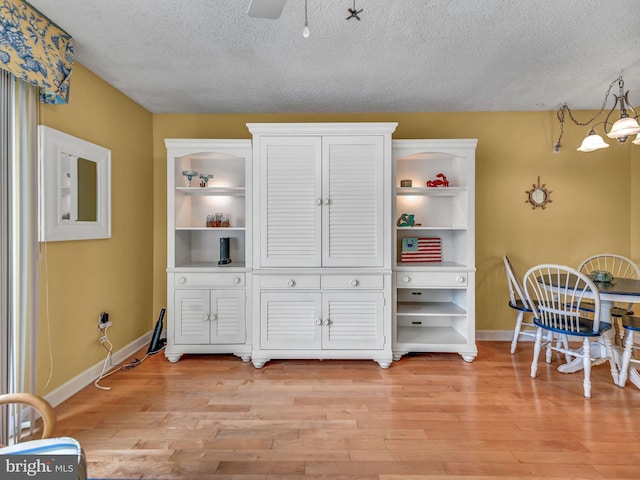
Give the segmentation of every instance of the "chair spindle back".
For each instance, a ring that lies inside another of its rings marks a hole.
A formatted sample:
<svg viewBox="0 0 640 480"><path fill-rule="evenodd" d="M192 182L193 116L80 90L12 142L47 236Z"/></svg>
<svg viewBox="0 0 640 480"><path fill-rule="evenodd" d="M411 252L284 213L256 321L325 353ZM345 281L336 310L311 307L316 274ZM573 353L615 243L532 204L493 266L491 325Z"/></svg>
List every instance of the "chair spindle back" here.
<svg viewBox="0 0 640 480"><path fill-rule="evenodd" d="M579 321L584 318L580 305L589 304L589 308L593 310L593 331L599 331L600 296L598 288L586 275L568 266L551 264L543 264L531 268L525 275L524 280L525 293L536 319L536 323L546 328L564 333L587 333L579 327L584 328L584 323Z"/></svg>

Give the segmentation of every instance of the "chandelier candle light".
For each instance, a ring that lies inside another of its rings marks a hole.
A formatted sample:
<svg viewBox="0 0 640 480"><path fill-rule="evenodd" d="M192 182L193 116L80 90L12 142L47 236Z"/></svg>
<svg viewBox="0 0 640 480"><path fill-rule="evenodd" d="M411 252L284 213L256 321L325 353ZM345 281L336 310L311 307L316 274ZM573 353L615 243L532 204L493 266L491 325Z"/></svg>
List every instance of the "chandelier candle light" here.
<svg viewBox="0 0 640 480"><path fill-rule="evenodd" d="M584 152L589 152L609 147L602 137L596 133L595 128L602 124L604 133L610 138L616 138L620 144L624 144L629 136L637 135L632 144L640 145L640 127L636 111L628 101L628 91L624 92L624 82L621 75L610 84L599 112L591 119L584 123L576 120L567 104L562 104L557 113L557 117L560 123L560 134L558 140L554 146L554 151L559 153L564 130L565 115L568 114L573 123L579 126L590 126L590 132L577 150ZM619 96L614 94L615 100L613 106L603 121L594 123L604 112L611 91L617 82L620 92ZM610 117L619 105L620 118L612 123ZM626 111L631 111L632 116Z"/></svg>

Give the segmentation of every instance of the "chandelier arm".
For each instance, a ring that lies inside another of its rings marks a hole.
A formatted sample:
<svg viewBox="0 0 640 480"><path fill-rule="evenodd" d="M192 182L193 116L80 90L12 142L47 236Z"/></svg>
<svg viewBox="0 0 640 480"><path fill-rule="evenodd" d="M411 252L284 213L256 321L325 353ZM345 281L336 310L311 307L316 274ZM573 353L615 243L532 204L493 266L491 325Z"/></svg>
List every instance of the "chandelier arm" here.
<svg viewBox="0 0 640 480"><path fill-rule="evenodd" d="M604 113L607 102L613 88L617 84L622 87L624 84L622 76L620 76L612 81L609 86L606 93L599 111L591 118L585 122L578 121L569 107L566 103L563 103L556 113L560 126L560 133L557 141L554 147L554 152L559 152L561 147L561 142L564 132L564 125L567 112L569 117L574 124L578 126L588 126ZM598 122L605 124L604 128L606 133L606 125L610 124L608 121L611 114L617 105L617 96L616 101L611 111L607 115L604 122ZM630 108L634 113L636 119L637 115L634 109L629 105Z"/></svg>
<svg viewBox="0 0 640 480"><path fill-rule="evenodd" d="M609 94L608 91L603 106L599 112L593 117L586 122L580 122L574 117L572 112L568 105L564 104L560 107L556 113L560 126L560 133L558 138L554 146L554 151L559 152L562 144L561 143L564 134L565 112L569 114L569 117L575 125L580 126L588 126L600 116L604 111L604 107ZM600 123L606 123L611 112L610 112L604 122L599 122ZM610 85L609 92L611 89ZM615 110L615 104L614 107Z"/></svg>
<svg viewBox="0 0 640 480"><path fill-rule="evenodd" d="M612 113L616 110L618 103L618 101L620 101L622 106L623 99L622 101L618 96L617 97L614 93L615 100L616 100L613 106L605 118L603 129L606 135L610 132L610 128L608 129L607 130L607 125L612 126L614 125L609 121L609 119Z"/></svg>
<svg viewBox="0 0 640 480"><path fill-rule="evenodd" d="M633 113L633 119L634 117L637 121L638 119L638 115L636 111L633 106L632 106L628 100L628 95L629 91L627 91L624 96L624 100L626 104L628 109Z"/></svg>

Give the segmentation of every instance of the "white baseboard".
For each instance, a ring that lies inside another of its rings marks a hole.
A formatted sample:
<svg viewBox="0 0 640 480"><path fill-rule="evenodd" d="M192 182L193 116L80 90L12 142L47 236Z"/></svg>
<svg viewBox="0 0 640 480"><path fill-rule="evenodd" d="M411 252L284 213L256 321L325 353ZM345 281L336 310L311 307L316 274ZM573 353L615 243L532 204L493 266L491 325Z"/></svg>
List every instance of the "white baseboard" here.
<svg viewBox="0 0 640 480"><path fill-rule="evenodd" d="M57 406L96 380L101 375L103 367L104 359L98 363L81 373L45 396L46 400L53 406ZM144 346L150 342L151 338L152 332L148 333L140 337L116 352L112 353L112 362L115 364L121 363L134 354Z"/></svg>
<svg viewBox="0 0 640 480"><path fill-rule="evenodd" d="M481 341L507 341L511 342L513 338L513 330L477 330L476 333L476 340ZM525 336L521 336L519 341L532 341L535 340L531 337Z"/></svg>

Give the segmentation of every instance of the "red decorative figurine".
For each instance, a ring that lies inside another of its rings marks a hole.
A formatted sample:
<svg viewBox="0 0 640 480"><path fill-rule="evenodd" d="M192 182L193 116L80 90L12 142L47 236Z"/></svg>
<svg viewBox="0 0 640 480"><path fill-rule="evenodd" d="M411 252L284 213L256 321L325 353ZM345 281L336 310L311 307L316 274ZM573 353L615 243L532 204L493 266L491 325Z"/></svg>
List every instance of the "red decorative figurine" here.
<svg viewBox="0 0 640 480"><path fill-rule="evenodd" d="M445 175L441 173L439 173L435 176L439 178L432 180L427 180L426 185L428 187L437 187L441 186L444 187L448 187L449 183Z"/></svg>

